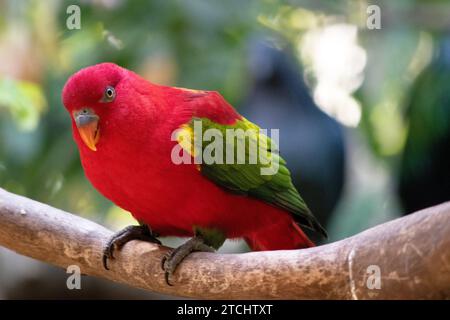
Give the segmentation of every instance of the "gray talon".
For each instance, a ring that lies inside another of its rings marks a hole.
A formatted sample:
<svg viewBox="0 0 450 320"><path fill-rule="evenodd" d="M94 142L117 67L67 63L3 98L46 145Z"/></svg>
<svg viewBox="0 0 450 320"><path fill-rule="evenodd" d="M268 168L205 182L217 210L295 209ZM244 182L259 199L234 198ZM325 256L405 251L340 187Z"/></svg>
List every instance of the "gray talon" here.
<svg viewBox="0 0 450 320"><path fill-rule="evenodd" d="M132 240L140 240L158 244L161 245L161 242L156 238L156 234L152 232L152 230L147 225L143 224L144 225L135 225L129 226L118 232L111 237L103 251L103 255L102 259L104 268L109 271L109 269L107 265L108 259L114 259L114 250L119 250L128 242Z"/></svg>
<svg viewBox="0 0 450 320"><path fill-rule="evenodd" d="M208 252L213 252L216 250L209 246L204 242L203 238L199 236L195 236L183 244L172 251L167 253L162 259L161 264L162 268L165 273L165 278L166 282L169 286L173 286L170 282L170 277L175 271L181 262L190 254L195 251Z"/></svg>

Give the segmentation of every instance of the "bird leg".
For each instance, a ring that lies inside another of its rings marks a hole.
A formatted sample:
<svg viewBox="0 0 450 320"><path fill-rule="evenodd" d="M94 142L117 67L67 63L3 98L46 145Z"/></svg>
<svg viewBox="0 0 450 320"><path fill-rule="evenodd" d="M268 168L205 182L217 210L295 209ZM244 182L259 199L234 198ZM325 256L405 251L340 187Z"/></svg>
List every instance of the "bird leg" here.
<svg viewBox="0 0 450 320"><path fill-rule="evenodd" d="M168 285L172 286L169 280L170 277L174 272L180 263L190 254L195 251L210 252L214 252L215 249L205 244L203 238L199 236L195 236L189 240L185 243L173 250L163 257L162 262L162 268L165 273L165 280Z"/></svg>
<svg viewBox="0 0 450 320"><path fill-rule="evenodd" d="M119 250L128 242L132 240L140 240L158 244L161 245L161 242L156 238L158 235L152 231L150 227L144 223L140 225L131 225L118 232L114 234L108 242L103 252L103 265L106 270L110 270L107 265L108 259L114 259L113 252L114 254L114 250Z"/></svg>
<svg viewBox="0 0 450 320"><path fill-rule="evenodd" d="M172 285L169 280L170 276L174 273L177 268L182 261L193 252L214 252L222 245L226 238L224 234L218 230L194 227L194 232L195 236L183 244L173 250L164 256L161 263L161 267L165 273L165 278L166 282L170 287Z"/></svg>

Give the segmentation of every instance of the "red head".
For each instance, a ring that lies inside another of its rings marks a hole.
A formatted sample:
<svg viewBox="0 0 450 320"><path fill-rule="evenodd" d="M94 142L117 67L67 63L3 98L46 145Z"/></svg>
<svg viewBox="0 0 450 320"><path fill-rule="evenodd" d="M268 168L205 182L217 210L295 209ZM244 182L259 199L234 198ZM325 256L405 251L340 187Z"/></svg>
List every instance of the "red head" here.
<svg viewBox="0 0 450 320"><path fill-rule="evenodd" d="M106 114L112 109L117 107L119 98L117 93L121 91L121 82L125 78L128 71L112 63L103 63L80 70L70 77L64 87L62 95L63 104L71 115L73 122L78 129L79 136L89 149L96 151L96 146L100 137L99 126L100 118Z"/></svg>
<svg viewBox="0 0 450 320"><path fill-rule="evenodd" d="M131 127L136 124L136 119L141 119L144 113L148 115L153 103L148 97L144 104L141 100L144 93L152 92L147 97L155 96L155 90L151 90L154 86L129 70L120 67L112 63L102 63L82 69L70 77L64 87L62 95L63 104L71 115L75 138L78 142L82 141L90 150L95 151L101 138L107 134L108 127ZM146 112L141 112L144 105L146 106Z"/></svg>

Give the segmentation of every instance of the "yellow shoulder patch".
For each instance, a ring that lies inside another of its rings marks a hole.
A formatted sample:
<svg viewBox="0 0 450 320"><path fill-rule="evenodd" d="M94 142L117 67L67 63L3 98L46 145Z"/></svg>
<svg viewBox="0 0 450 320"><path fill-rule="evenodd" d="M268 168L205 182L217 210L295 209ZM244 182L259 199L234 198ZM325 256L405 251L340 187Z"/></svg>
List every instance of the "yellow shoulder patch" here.
<svg viewBox="0 0 450 320"><path fill-rule="evenodd" d="M183 91L196 94L203 94L206 92L203 90L199 90L186 88L178 87L174 87L176 88Z"/></svg>
<svg viewBox="0 0 450 320"><path fill-rule="evenodd" d="M193 129L187 124L183 124L180 128L177 133L176 138L177 141L179 145L193 157L197 157L196 156L194 141L194 134Z"/></svg>

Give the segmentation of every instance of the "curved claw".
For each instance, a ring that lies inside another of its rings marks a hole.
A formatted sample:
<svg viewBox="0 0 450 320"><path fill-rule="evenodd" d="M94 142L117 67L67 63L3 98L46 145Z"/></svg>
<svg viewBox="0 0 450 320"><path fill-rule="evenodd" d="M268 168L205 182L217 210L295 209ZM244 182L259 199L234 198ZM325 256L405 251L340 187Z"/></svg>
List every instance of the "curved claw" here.
<svg viewBox="0 0 450 320"><path fill-rule="evenodd" d="M161 268L164 272L165 270L165 263L168 258L170 254L170 251L164 255L161 261Z"/></svg>
<svg viewBox="0 0 450 320"><path fill-rule="evenodd" d="M109 268L107 264L109 258L110 259L114 259L113 253L114 249L114 244L111 244L109 241L107 245L104 249L102 259L103 267L107 270L109 270Z"/></svg>
<svg viewBox="0 0 450 320"><path fill-rule="evenodd" d="M177 268L183 260L193 252L196 251L209 252L213 252L216 250L211 247L205 244L203 238L199 237L193 237L185 243L173 250L169 252L163 257L161 262L161 266L165 274L165 279L168 286L173 286L170 282L170 276L175 272Z"/></svg>
<svg viewBox="0 0 450 320"><path fill-rule="evenodd" d="M166 271L165 274L165 280L168 286L173 286L173 284L171 284L169 279L171 274L170 273Z"/></svg>
<svg viewBox="0 0 450 320"><path fill-rule="evenodd" d="M156 237L156 236L147 225L140 225L138 226L134 225L127 227L113 235L106 245L104 249L102 258L103 266L106 270L110 270L107 264L108 259L114 259L114 250L118 249L119 250L128 242L132 240L140 240L158 244L161 245L161 243Z"/></svg>

